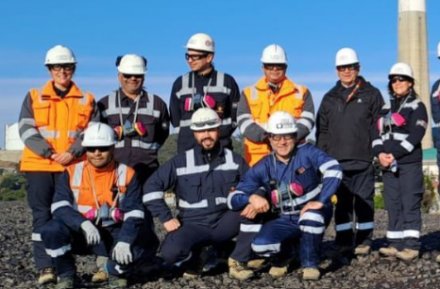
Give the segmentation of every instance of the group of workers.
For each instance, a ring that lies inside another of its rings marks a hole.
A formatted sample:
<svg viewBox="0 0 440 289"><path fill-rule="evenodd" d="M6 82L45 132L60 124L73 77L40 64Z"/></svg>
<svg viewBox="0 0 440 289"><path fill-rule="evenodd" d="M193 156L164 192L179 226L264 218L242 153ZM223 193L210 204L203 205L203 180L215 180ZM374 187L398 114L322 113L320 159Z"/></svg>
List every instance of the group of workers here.
<svg viewBox="0 0 440 289"><path fill-rule="evenodd" d="M19 132L25 146L20 167L27 179L27 199L33 215L32 239L39 284L57 283L56 288L75 288L77 282L74 254L92 254L96 256L97 270L92 277L92 282L108 282L109 288L125 288L129 278L158 254L163 271L182 273L184 277L195 278L205 269L201 254L208 245L214 254L223 254L227 244L235 239L235 248L227 253L230 277L240 280L252 278L260 269L270 267L269 274L275 278L286 276L290 262L298 256L304 280L319 280L320 247L325 230L334 214L336 238L332 251L336 255L366 255L370 254L374 221L374 174L373 159L377 158L383 173L385 203L389 218L387 235L388 246L379 249L381 254L411 261L419 256L423 183L421 142L428 123L426 108L414 90L414 75L407 63L397 63L390 68L389 81L390 106L385 105L380 91L360 76L360 61L352 48L342 48L337 52L335 65L339 81L324 96L316 116L311 94L307 87L297 84L287 77L287 55L281 46L272 43L264 49L261 57L263 77L240 93L233 76L217 71L213 65L216 44L208 34L198 33L188 39L185 56L191 71L175 79L168 107L162 98L143 89L148 60L139 55L127 54L116 59L119 88L96 102L92 94L81 91L72 79L76 68L76 57L69 48L58 45L47 51L45 63L51 78L41 89L31 89L26 96L20 113ZM169 122L178 130L177 154L159 167L158 151L169 135ZM237 126L244 139L244 158L233 151L231 136ZM437 81L432 96L435 121L440 121L440 96ZM167 234L160 244L154 229L153 218L161 222ZM171 191L176 195L176 213L168 205L164 196ZM306 142L316 120L316 146Z"/></svg>

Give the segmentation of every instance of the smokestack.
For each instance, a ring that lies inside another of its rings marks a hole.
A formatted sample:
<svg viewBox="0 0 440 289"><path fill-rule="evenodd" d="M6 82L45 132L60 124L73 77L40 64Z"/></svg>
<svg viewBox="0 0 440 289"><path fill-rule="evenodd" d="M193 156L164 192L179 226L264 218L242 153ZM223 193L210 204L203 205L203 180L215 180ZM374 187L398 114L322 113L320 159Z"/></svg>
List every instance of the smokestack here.
<svg viewBox="0 0 440 289"><path fill-rule="evenodd" d="M399 0L398 5L398 61L410 64L413 69L415 81L415 89L426 106L428 112L429 120L431 119L430 99L428 69L427 31L426 26L426 0ZM432 137L430 120L422 144L424 149L432 147Z"/></svg>

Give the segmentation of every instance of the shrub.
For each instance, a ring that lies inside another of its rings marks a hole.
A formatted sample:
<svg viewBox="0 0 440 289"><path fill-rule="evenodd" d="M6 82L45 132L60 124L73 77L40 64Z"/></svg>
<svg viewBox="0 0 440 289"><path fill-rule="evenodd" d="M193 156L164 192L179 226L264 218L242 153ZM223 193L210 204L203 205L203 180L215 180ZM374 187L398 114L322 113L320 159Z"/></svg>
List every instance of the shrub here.
<svg viewBox="0 0 440 289"><path fill-rule="evenodd" d="M10 173L6 173L2 178L0 182L0 201L5 201L20 200L24 198L26 194L25 191L25 184L26 182L24 177L22 174Z"/></svg>

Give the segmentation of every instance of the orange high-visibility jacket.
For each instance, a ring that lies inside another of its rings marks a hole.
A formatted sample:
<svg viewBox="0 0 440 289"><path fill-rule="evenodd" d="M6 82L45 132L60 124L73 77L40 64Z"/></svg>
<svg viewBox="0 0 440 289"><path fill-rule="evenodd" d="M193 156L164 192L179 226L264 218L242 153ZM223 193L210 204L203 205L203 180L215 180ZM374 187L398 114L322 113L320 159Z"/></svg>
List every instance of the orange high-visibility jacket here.
<svg viewBox="0 0 440 289"><path fill-rule="evenodd" d="M118 202L114 207L118 207L119 204L123 199L127 190L127 186L131 181L135 173L134 169L129 167L124 164L119 164L113 161L104 168L96 168L87 161L83 161L76 164L68 166L67 169L70 179L70 187L74 196L74 204L79 212L84 214L91 209L97 209L96 202L101 206L105 203L111 208L118 190L120 194ZM96 199L93 190L95 187Z"/></svg>
<svg viewBox="0 0 440 289"><path fill-rule="evenodd" d="M94 96L88 93L83 94L79 88L73 83L71 88L67 95L62 98L57 95L54 90L52 81L48 81L41 91L32 88L29 92L32 103L32 109L34 120L35 133L39 133L51 147L54 153L61 153L67 151L79 136L82 131L87 127L94 109ZM26 146L23 152L21 160L20 171L38 171L61 172L65 169L61 164L39 155Z"/></svg>
<svg viewBox="0 0 440 289"><path fill-rule="evenodd" d="M300 117L305 103L304 99L305 95L308 91L307 88L296 84L289 79L285 79L280 89L275 95L269 87L265 77L262 77L254 86L246 87L243 92L243 93L246 98L250 112L254 121L264 127L265 127L270 115L275 112L280 110L288 112L296 118ZM252 141L247 138L244 138L244 148L245 158L249 165L252 166L271 151L269 145L265 143L257 143Z"/></svg>

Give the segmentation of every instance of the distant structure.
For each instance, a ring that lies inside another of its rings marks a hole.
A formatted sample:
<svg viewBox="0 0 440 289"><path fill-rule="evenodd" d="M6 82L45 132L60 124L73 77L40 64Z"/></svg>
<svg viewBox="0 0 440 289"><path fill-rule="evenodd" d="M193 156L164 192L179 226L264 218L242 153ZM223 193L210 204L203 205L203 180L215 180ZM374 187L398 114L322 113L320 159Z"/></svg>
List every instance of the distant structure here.
<svg viewBox="0 0 440 289"><path fill-rule="evenodd" d="M398 0L398 61L410 64L413 69L415 80L415 89L422 99L427 108L429 119L431 119L430 98L429 86L428 65L427 33L426 22L426 0ZM430 123L428 123L428 127L422 143L424 149L432 147L432 136Z"/></svg>
<svg viewBox="0 0 440 289"><path fill-rule="evenodd" d="M14 124L5 126L5 150L8 151L16 151L20 150L20 151L24 149L24 145L20 138L19 134L18 123L14 123Z"/></svg>

